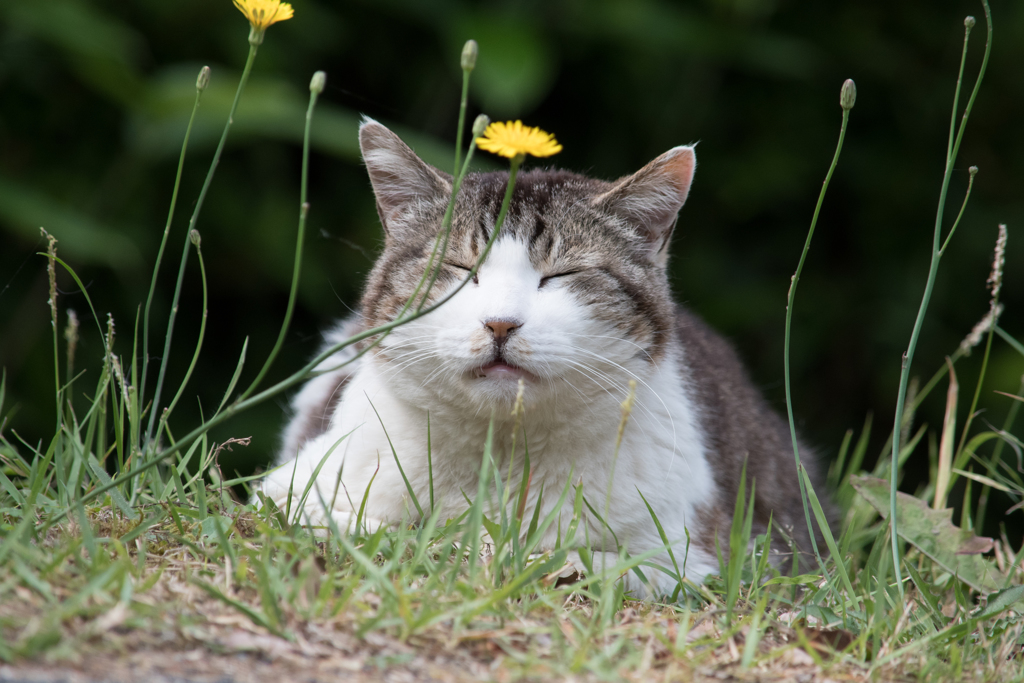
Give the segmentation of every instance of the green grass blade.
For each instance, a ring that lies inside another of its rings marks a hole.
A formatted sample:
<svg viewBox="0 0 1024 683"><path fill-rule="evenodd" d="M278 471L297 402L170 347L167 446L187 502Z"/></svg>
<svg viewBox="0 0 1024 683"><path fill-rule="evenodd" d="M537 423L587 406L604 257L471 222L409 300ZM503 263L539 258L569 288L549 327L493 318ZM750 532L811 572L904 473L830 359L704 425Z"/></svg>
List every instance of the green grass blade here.
<svg viewBox="0 0 1024 683"><path fill-rule="evenodd" d="M369 402L384 432L396 464L398 468L410 497L417 511L419 520L424 519L425 515L412 486L402 467L396 450L380 415L372 401ZM431 501L434 496L431 495Z"/></svg>
<svg viewBox="0 0 1024 683"><path fill-rule="evenodd" d="M118 488L114 487L109 490L110 497L115 504L129 519L138 520L138 513L133 510L126 499ZM89 454L88 459L88 465L94 476L104 485L111 483L111 478L96 459L94 455Z"/></svg>
<svg viewBox="0 0 1024 683"><path fill-rule="evenodd" d="M843 556L840 553L832 534L830 526L814 490L806 469L801 468L800 473L804 480L810 504L834 563L842 581L848 598L854 600L855 604L859 603L859 594L854 590L847 572ZM813 536L813 529L810 529L811 532Z"/></svg>
<svg viewBox="0 0 1024 683"><path fill-rule="evenodd" d="M638 487L637 492L641 497L655 525L661 540L668 554L674 568L676 581L681 584L683 578L683 574L676 559L673 549L673 545L668 538L658 517L649 503ZM685 571L685 562L683 569Z"/></svg>
<svg viewBox="0 0 1024 683"><path fill-rule="evenodd" d="M216 413L220 413L230 397L240 377L245 361L247 351L248 339L248 335L244 341L242 350L235 371L218 408Z"/></svg>

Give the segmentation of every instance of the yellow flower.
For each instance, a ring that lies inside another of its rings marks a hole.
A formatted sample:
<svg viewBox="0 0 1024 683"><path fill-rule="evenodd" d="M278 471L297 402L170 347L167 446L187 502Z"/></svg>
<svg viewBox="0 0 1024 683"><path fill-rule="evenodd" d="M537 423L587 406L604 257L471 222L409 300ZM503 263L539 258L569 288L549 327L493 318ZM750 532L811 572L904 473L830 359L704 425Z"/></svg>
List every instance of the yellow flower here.
<svg viewBox="0 0 1024 683"><path fill-rule="evenodd" d="M263 32L271 25L277 22L287 20L293 17L294 12L291 4L274 0L233 0L233 4L243 13L250 23L254 32Z"/></svg>
<svg viewBox="0 0 1024 683"><path fill-rule="evenodd" d="M535 127L524 126L520 120L512 122L493 122L485 130L482 137L478 137L476 141L479 148L508 158L529 154L536 157L547 157L556 154L562 150L562 146L555 140L554 135Z"/></svg>

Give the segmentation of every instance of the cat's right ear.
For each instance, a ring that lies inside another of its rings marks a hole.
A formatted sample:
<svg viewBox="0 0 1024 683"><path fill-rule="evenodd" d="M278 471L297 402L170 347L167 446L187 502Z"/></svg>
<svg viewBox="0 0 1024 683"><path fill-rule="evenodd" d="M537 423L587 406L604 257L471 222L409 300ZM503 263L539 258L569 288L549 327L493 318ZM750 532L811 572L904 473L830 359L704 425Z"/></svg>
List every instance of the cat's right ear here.
<svg viewBox="0 0 1024 683"><path fill-rule="evenodd" d="M416 209L425 205L446 204L453 188L451 177L421 160L398 136L381 124L369 118L364 118L359 131L360 149L375 193L378 211L385 233L390 237L396 237L416 219Z"/></svg>

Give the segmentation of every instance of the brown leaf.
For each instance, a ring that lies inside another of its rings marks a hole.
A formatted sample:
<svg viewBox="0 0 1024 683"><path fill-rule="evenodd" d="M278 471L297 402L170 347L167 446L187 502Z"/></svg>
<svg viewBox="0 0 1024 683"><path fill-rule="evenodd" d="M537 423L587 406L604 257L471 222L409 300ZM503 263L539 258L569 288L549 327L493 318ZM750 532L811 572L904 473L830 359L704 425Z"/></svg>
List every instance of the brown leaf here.
<svg viewBox="0 0 1024 683"><path fill-rule="evenodd" d="M807 627L803 629L805 635L812 646L817 650L823 653L830 653L833 651L842 651L849 647L854 641L855 637L851 632L841 629L820 629L812 627Z"/></svg>
<svg viewBox="0 0 1024 683"><path fill-rule="evenodd" d="M968 539L960 545L956 552L957 555L967 555L982 554L988 552L993 549L994 543L994 539L987 537L983 537L975 536Z"/></svg>

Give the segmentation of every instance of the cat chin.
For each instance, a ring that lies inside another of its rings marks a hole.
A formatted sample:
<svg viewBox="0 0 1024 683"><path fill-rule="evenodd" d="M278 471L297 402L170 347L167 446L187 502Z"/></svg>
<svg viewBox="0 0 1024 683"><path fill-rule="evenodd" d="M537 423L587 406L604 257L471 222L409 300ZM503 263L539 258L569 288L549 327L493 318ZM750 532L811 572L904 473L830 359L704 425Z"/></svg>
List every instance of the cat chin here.
<svg viewBox="0 0 1024 683"><path fill-rule="evenodd" d="M510 409L514 404L519 391L519 380L523 378L527 395L535 393L531 389L536 383L536 377L527 371L509 365L508 369L495 370L489 369L490 374L483 374L483 369L477 368L463 377L463 387L471 403L479 408L483 406L493 407L501 410Z"/></svg>

